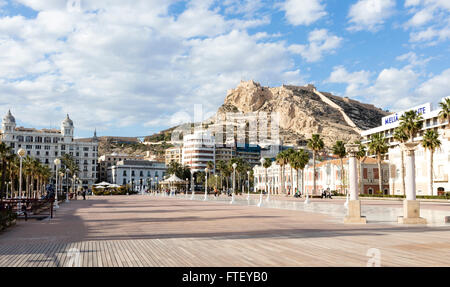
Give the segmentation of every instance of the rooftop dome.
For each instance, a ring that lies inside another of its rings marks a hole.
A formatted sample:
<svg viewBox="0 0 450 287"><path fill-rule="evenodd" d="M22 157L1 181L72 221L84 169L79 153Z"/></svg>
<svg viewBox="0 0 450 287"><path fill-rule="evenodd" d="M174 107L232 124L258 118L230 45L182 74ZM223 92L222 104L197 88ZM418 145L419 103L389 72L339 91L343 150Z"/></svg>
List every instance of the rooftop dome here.
<svg viewBox="0 0 450 287"><path fill-rule="evenodd" d="M70 119L68 113L67 115L63 122L62 123L63 126L68 126L73 127L73 121Z"/></svg>
<svg viewBox="0 0 450 287"><path fill-rule="evenodd" d="M13 115L11 113L9 109L7 115L3 118L3 122L5 123L9 122L7 123L15 123L15 119Z"/></svg>

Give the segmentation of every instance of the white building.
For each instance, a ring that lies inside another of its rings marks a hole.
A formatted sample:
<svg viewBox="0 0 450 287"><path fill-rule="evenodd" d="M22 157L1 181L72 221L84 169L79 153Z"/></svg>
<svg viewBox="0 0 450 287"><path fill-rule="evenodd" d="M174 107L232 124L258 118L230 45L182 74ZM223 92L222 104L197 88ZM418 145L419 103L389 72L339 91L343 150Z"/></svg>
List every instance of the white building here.
<svg viewBox="0 0 450 287"><path fill-rule="evenodd" d="M209 132L205 131L196 131L192 134L188 134L183 136L182 160L182 164L190 167L193 172L199 171L203 171L207 166L208 161L215 162L215 140L214 136L211 136Z"/></svg>
<svg viewBox="0 0 450 287"><path fill-rule="evenodd" d="M15 117L9 111L2 121L2 128L1 141L7 144L13 149L15 153L21 148L26 150L27 155L37 159L43 164L47 165L55 172L57 167L54 164L54 160L61 157L66 154L70 154L78 165L80 171L78 176L82 183L82 187L89 190L96 181L97 175L98 141L95 131L92 138L74 139L74 127L73 122L68 116L62 121L60 130L52 129L43 129L39 130L32 128L16 127Z"/></svg>
<svg viewBox="0 0 450 287"><path fill-rule="evenodd" d="M167 169L164 162L160 162L144 160L122 160L107 169L107 181L112 184L123 185L131 184L136 191L146 190L156 186L159 181L161 181L166 174Z"/></svg>
<svg viewBox="0 0 450 287"><path fill-rule="evenodd" d="M303 193L303 191L311 195L319 195L325 190L336 191L344 193L348 192L348 158L343 159L344 176L341 178L341 167L339 159L327 160L320 162L316 162L316 192L314 193L313 165L311 160L304 170L304 174L300 171L291 168L289 164L284 165L284 192L293 195L298 190ZM281 168L274 160L271 165L267 170L267 178L265 168L260 165L254 167L254 179L256 190L266 190L271 194L280 194L281 188ZM373 194L379 191L379 179L378 166L376 160L371 158L367 158L360 164L361 187L360 194ZM383 193L387 194L389 189L388 168L387 163L383 162L382 166L383 176Z"/></svg>
<svg viewBox="0 0 450 287"><path fill-rule="evenodd" d="M124 154L112 153L110 154L105 154L99 157L98 160L98 169L99 173L98 180L100 182L107 181L107 172L108 168L112 166L117 164L119 161L126 160L143 159L143 156L139 156Z"/></svg>
<svg viewBox="0 0 450 287"><path fill-rule="evenodd" d="M430 165L430 152L425 150L420 144L415 153L416 175L416 189L417 195L436 195L440 192L450 191L450 185L448 176L450 168L450 130L446 129L447 122L440 122L438 116L440 109L433 110L430 102L410 109L422 114L424 121L422 130L413 141L418 142L422 140L422 136L426 130L433 129L438 132L441 143L441 148L434 152L433 179L433 191L429 191ZM391 147L386 158L389 162L389 171L390 175L389 184L391 194L402 195L403 193L402 185L401 158L401 150L398 143L393 138L395 128L399 126L400 118L404 111L384 117L382 120L381 126L368 130L362 132L363 142L369 142L370 135L381 133L385 136Z"/></svg>

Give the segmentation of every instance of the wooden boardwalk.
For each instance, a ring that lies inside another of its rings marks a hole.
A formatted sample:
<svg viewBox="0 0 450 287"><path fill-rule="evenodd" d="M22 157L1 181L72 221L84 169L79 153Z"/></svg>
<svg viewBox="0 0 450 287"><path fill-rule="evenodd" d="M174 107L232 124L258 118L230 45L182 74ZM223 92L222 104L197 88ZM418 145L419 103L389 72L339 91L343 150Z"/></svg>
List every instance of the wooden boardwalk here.
<svg viewBox="0 0 450 287"><path fill-rule="evenodd" d="M231 205L217 202L207 202L145 196L114 196L110 197L92 197L85 201L74 201L68 204L62 204L54 220L19 222L17 226L0 234L0 266L28 267L33 266L45 267L54 266L116 267L141 266L366 266L369 258L366 253L373 248L379 250L381 266L450 266L450 226L431 227L372 224L364 225L346 225L334 222L327 215L288 210L283 210Z"/></svg>

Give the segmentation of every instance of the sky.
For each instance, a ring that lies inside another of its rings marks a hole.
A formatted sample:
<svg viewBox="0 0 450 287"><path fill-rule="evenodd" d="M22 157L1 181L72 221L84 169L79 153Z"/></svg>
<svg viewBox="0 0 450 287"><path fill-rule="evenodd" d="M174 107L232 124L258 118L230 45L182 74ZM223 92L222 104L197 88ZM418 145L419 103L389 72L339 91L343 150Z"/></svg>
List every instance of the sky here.
<svg viewBox="0 0 450 287"><path fill-rule="evenodd" d="M264 86L279 86L283 84L305 85L312 82L319 90L373 104L386 110L399 111L430 101L435 108L442 98L450 95L450 0L280 0L276 1L256 0L196 0L190 1L168 0L137 0L133 1L113 0L0 0L0 114L2 118L10 108L18 125L39 128L58 127L68 113L75 124L75 135L79 137L91 136L96 128L98 135L145 136L193 118L194 104L202 104L205 117L214 113L223 102L228 90L234 88L243 80L254 80Z"/></svg>

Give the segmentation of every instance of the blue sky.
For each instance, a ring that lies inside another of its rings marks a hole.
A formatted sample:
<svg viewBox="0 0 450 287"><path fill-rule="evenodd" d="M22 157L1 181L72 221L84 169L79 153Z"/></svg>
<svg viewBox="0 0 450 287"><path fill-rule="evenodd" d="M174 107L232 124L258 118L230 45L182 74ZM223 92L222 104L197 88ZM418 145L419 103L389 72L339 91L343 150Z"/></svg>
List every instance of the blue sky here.
<svg viewBox="0 0 450 287"><path fill-rule="evenodd" d="M203 104L205 116L211 115L222 104L228 90L238 85L240 81L253 79L265 86L313 83L320 90L366 102L393 111L407 108L429 101L435 106L442 98L450 95L450 0L354 0L350 1L290 0L269 1L263 0L230 0L220 1L206 0L184 1L168 0L134 1L104 0L91 1L79 0L0 0L0 113L5 114L10 108L20 125L36 127L56 127L68 112L75 123L77 136L90 136L96 127L99 135L143 136L172 126L192 117L194 104Z"/></svg>

